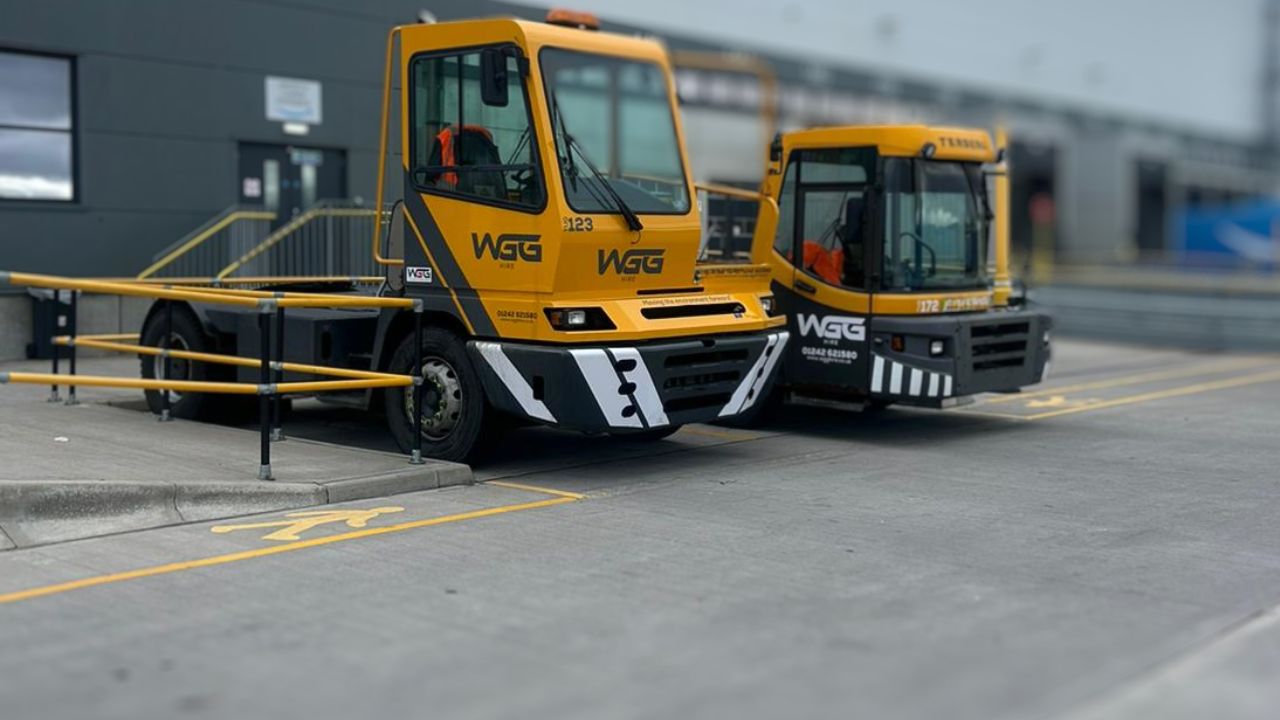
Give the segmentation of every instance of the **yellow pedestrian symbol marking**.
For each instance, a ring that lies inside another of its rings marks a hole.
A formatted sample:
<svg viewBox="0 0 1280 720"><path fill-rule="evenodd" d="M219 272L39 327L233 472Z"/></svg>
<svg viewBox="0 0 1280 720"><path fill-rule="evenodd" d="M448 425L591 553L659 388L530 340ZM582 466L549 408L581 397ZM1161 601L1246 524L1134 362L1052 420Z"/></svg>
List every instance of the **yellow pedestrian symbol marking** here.
<svg viewBox="0 0 1280 720"><path fill-rule="evenodd" d="M402 512L405 508L396 506L387 506L368 509L356 509L305 511L286 514L284 520L232 525L219 525L211 528L212 533L223 534L235 531L270 528L280 528L263 536L263 540L294 541L301 539L300 534L322 525L337 523L345 523L348 528L363 528L373 519L384 514Z"/></svg>
<svg viewBox="0 0 1280 720"><path fill-rule="evenodd" d="M1069 400L1065 395L1052 395L1045 398L1028 400L1025 407L1029 409L1054 408L1075 407L1097 402L1096 398L1078 399L1073 399Z"/></svg>
<svg viewBox="0 0 1280 720"><path fill-rule="evenodd" d="M1059 407L1066 405L1066 397L1063 395L1053 395L1047 398L1031 400L1027 401L1027 408L1036 408Z"/></svg>

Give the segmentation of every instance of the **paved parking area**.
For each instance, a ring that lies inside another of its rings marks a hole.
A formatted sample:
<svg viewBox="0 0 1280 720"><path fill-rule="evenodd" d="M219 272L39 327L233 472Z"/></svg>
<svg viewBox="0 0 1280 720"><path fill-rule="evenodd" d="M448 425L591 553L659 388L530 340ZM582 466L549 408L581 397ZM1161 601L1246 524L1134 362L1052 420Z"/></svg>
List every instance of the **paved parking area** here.
<svg viewBox="0 0 1280 720"><path fill-rule="evenodd" d="M1003 718L1272 717L1280 702L1280 524L1280 366L1274 357L1209 355L1060 342L1054 377L1045 388L944 413L902 410L860 415L795 408L758 431L698 426L652 445L528 430L512 435L499 459L475 472L489 483L325 507L325 516L272 514L12 551L0 555L0 706L15 717L373 716L633 718L808 717ZM376 447L382 435L333 411L299 407L288 430L296 435Z"/></svg>

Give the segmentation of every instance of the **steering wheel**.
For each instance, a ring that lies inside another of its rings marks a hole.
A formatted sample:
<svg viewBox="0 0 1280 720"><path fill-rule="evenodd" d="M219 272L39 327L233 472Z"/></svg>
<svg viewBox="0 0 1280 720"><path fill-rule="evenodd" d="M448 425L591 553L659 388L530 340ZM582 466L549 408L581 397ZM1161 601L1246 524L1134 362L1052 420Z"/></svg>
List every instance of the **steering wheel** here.
<svg viewBox="0 0 1280 720"><path fill-rule="evenodd" d="M913 247L923 248L930 255L929 268L927 275L921 274L921 268L912 268L910 261L904 261L903 266L914 275L921 278L935 276L937 272L937 262L936 251L926 243L917 235L910 231L902 231L897 239L901 240L904 236L910 238L913 242Z"/></svg>
<svg viewBox="0 0 1280 720"><path fill-rule="evenodd" d="M512 176L512 180L516 183L518 192L522 195L533 188L536 179L536 175L533 167L529 166L515 172Z"/></svg>

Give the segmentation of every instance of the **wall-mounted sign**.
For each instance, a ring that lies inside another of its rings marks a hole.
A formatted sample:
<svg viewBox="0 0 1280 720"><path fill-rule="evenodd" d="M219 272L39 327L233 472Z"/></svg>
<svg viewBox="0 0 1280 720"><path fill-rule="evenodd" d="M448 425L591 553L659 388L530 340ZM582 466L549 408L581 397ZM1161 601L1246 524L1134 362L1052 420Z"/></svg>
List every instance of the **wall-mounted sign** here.
<svg viewBox="0 0 1280 720"><path fill-rule="evenodd" d="M266 119L273 121L293 123L320 124L322 119L322 94L320 81L269 76L265 77Z"/></svg>

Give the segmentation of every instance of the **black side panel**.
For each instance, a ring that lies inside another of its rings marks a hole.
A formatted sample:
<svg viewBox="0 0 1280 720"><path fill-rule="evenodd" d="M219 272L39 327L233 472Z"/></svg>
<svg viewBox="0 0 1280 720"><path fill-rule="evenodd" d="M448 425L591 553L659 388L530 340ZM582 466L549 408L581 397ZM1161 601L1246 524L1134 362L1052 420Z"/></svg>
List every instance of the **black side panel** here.
<svg viewBox="0 0 1280 720"><path fill-rule="evenodd" d="M467 281L450 248L420 194L414 190L406 175L405 184L405 204L413 224L421 234L422 241L426 246L434 260L435 271L441 276L448 289L440 287L437 280L431 285L416 285L407 281L408 291L414 295L451 292L455 294L467 321L477 337L497 337L497 332L475 292ZM405 243L406 266L428 264L428 260L420 254L421 250L415 237ZM412 229L406 225L406 232L413 233Z"/></svg>
<svg viewBox="0 0 1280 720"><path fill-rule="evenodd" d="M833 310L775 282L772 289L781 310L787 317L791 338L780 380L788 386L846 388L851 392L866 391L869 361L867 318L862 315Z"/></svg>
<svg viewBox="0 0 1280 720"><path fill-rule="evenodd" d="M336 310L305 308L291 308L286 311L284 334L285 343L284 361L356 369L370 369L370 351L373 345L379 314L378 310ZM258 323L259 313L239 311L234 314L237 325L237 354L243 357L260 357ZM236 375L241 382L257 382L259 369L255 367L239 367ZM285 373L285 381L297 381L313 379L330 379L292 373Z"/></svg>

